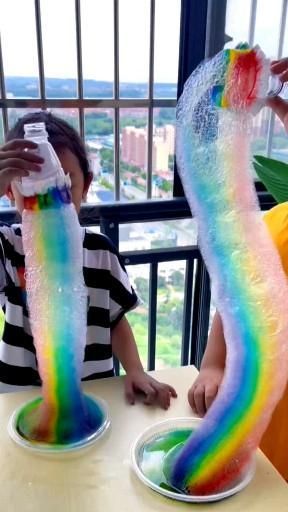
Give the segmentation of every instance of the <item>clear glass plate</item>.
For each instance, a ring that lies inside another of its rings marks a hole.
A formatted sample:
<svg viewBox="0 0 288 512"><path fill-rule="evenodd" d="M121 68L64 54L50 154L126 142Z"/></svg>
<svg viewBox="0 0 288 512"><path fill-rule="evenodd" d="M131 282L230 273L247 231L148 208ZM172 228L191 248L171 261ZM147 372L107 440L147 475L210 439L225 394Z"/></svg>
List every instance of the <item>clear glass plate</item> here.
<svg viewBox="0 0 288 512"><path fill-rule="evenodd" d="M54 444L39 442L32 440L31 441L21 435L17 427L19 416L24 407L26 407L30 402L28 402L16 409L11 416L8 425L8 432L13 441L22 447L30 450L36 453L52 455L60 455L81 450L93 444L108 430L110 423L107 404L103 400L90 395L84 395L84 397L90 401L91 404L93 401L96 407L100 408L102 415L102 420L100 425L93 433L88 436L84 437L79 441L67 444Z"/></svg>
<svg viewBox="0 0 288 512"><path fill-rule="evenodd" d="M189 502L209 502L222 500L239 492L247 486L253 478L255 471L255 457L253 456L250 463L234 482L224 491L204 496L183 494L174 490L167 485L165 486L166 479L163 472L163 465L164 455L157 451L153 450L150 460L146 458L145 449L150 443L160 442L168 434L176 431L180 431L196 430L199 426L202 420L199 418L190 418L179 418L169 419L154 425L145 430L136 440L131 450L132 465L135 472L138 477L144 484L162 495L175 500Z"/></svg>

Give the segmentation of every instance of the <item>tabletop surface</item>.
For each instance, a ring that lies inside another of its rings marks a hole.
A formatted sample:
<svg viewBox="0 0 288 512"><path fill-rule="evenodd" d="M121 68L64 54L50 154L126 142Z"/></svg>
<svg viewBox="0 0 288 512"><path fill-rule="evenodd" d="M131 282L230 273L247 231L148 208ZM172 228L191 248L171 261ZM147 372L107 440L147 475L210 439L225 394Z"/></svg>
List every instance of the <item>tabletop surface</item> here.
<svg viewBox="0 0 288 512"><path fill-rule="evenodd" d="M109 431L88 450L79 455L53 456L45 457L34 454L19 447L11 440L7 432L7 424L10 416L16 407L37 395L34 391L0 395L0 454L1 510L9 512L101 512L153 512L190 510L236 512L288 512L288 486L261 452L258 453L256 474L250 485L239 494L216 504L199 505L176 502L164 497L144 486L133 473L130 463L130 448L136 438L146 428L155 423L168 418L193 415L187 402L187 391L198 372L191 366L151 373L158 378L175 386L179 396L167 411L137 403L133 406L125 404L123 392L123 378L114 378L86 383L84 389L97 395L108 403L111 425Z"/></svg>

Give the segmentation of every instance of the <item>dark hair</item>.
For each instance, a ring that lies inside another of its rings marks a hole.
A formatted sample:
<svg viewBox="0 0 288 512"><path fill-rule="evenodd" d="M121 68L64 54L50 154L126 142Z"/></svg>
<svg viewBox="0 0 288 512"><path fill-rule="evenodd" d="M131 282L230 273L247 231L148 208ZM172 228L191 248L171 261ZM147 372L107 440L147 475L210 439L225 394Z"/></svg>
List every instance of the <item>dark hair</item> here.
<svg viewBox="0 0 288 512"><path fill-rule="evenodd" d="M6 141L19 138L24 138L24 125L28 123L33 123L44 122L47 130L50 142L56 151L60 149L67 148L76 156L78 160L85 179L89 176L90 171L89 168L89 164L84 144L75 129L62 119L53 115L52 113L44 111L38 111L40 112L29 113L20 118L12 129L7 133Z"/></svg>

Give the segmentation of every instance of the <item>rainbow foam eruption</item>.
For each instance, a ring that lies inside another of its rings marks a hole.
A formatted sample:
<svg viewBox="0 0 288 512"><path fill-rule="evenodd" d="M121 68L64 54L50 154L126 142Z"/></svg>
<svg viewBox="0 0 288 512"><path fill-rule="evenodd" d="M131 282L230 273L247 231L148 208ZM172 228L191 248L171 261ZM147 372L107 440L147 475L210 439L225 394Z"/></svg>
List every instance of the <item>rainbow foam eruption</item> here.
<svg viewBox="0 0 288 512"><path fill-rule="evenodd" d="M28 197L24 197L24 210L22 218L22 232L25 257L27 299L32 333L36 350L39 373L42 381L42 397L23 406L17 417L17 431L20 436L41 449L63 450L70 446L80 447L82 443L88 444L103 425L104 413L100 405L93 399L81 392L81 371L86 340L87 294L83 278L82 263L82 235L76 211L71 201L70 185L63 178L59 186L55 177L55 186L44 187L44 192Z"/></svg>
<svg viewBox="0 0 288 512"><path fill-rule="evenodd" d="M201 251L211 277L213 301L221 315L227 347L226 369L222 385L214 402L197 430L186 443L167 458L164 469L167 479L173 487L187 493L204 495L223 490L246 468L267 426L273 411L285 388L288 374L288 285L278 254L260 214L249 162L249 143L253 111L267 85L270 64L258 48L249 50L225 50L196 70L187 81L177 109L177 162L185 193L198 225Z"/></svg>
<svg viewBox="0 0 288 512"><path fill-rule="evenodd" d="M238 47L240 48L223 50L220 55L223 63L223 75L217 78L220 79L211 89L211 100L217 107L234 109L239 110L248 110L253 111L257 110L263 106L263 101L267 91L269 70L267 66L268 61L263 58L263 54L260 58L260 52L256 49L250 49L245 43Z"/></svg>

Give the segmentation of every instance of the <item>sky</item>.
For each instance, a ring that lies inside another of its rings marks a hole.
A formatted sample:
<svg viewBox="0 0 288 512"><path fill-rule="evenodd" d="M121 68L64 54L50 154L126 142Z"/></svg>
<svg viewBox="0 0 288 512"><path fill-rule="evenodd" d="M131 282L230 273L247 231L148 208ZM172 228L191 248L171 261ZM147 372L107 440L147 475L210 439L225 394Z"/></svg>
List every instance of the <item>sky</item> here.
<svg viewBox="0 0 288 512"><path fill-rule="evenodd" d="M0 10L1 14L0 25L5 76L37 76L37 60L34 4L34 0L0 0ZM41 0L42 27L45 75L48 77L73 78L77 77L74 0ZM113 54L113 0L81 0L83 71L84 78L112 81L114 69ZM119 0L119 12L120 82L147 82L149 70L149 16L150 0ZM155 82L177 82L179 38L180 0L156 0L155 45Z"/></svg>
<svg viewBox="0 0 288 512"><path fill-rule="evenodd" d="M37 76L38 72L37 61L34 0L0 0L0 9L1 15L0 24L5 76ZM41 0L42 25L45 75L48 77L73 78L77 77L74 0ZM113 55L113 0L81 0L83 77L92 79L112 81L114 68ZM119 30L120 36L120 82L147 82L149 70L149 14L150 0L119 0L120 22ZM155 82L177 82L179 36L180 0L156 0L155 51ZM260 45L268 57L277 57L282 0L258 0L254 42ZM234 38L230 45L248 39L251 0L227 0L226 32ZM283 54L288 56L288 27L286 26Z"/></svg>
<svg viewBox="0 0 288 512"><path fill-rule="evenodd" d="M254 39L253 43L259 45L269 58L276 58L278 55L279 31L282 14L282 8L283 0L257 0L256 22L255 29ZM226 27L226 32L233 37L236 42L248 40L249 28L250 10L251 0L227 0ZM288 56L288 27L286 22L284 43L282 55ZM233 46L234 42L228 45Z"/></svg>

